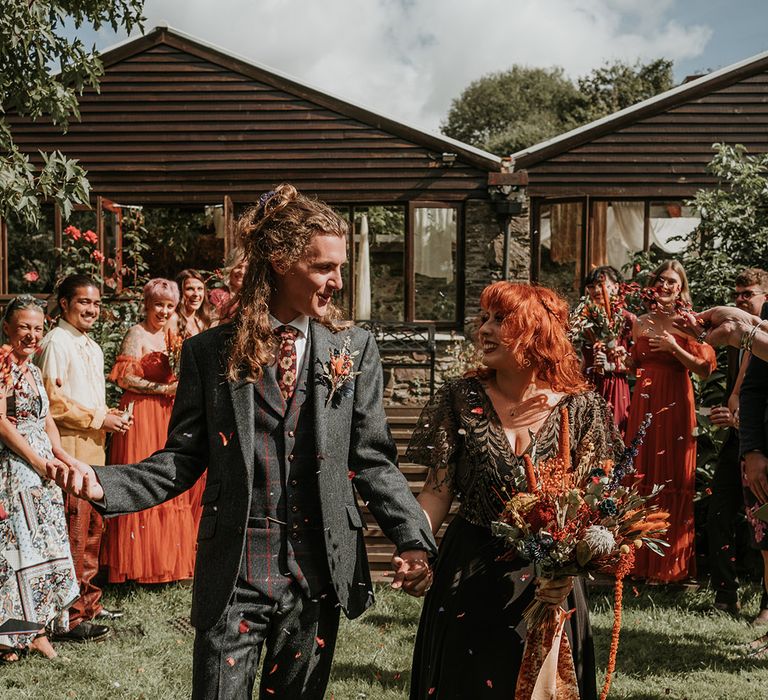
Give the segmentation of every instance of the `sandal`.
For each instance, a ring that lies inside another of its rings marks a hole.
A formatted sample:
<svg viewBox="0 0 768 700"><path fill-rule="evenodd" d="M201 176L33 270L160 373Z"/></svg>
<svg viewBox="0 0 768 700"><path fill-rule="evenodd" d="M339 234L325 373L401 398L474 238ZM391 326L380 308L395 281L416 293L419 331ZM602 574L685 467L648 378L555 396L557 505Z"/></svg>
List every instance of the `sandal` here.
<svg viewBox="0 0 768 700"><path fill-rule="evenodd" d="M22 650L18 649L10 648L7 648L0 650L0 665L7 665L14 664L19 662L23 655Z"/></svg>

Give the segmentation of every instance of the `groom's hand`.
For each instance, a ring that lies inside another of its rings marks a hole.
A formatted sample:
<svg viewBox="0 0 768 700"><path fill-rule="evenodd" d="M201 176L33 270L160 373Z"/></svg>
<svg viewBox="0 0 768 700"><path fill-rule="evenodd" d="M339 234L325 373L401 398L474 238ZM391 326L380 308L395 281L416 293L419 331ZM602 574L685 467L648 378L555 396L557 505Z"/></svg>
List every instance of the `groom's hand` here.
<svg viewBox="0 0 768 700"><path fill-rule="evenodd" d="M54 460L47 463L46 467L48 478L55 481L62 490L75 496L91 501L101 501L104 497L103 489L96 476L94 469L90 466L78 461L66 464L58 460Z"/></svg>
<svg viewBox="0 0 768 700"><path fill-rule="evenodd" d="M400 553L395 553L391 561L394 572L391 587L395 589L401 589L412 596L419 597L424 595L432 584L432 571L429 565L426 551L420 550L407 550Z"/></svg>

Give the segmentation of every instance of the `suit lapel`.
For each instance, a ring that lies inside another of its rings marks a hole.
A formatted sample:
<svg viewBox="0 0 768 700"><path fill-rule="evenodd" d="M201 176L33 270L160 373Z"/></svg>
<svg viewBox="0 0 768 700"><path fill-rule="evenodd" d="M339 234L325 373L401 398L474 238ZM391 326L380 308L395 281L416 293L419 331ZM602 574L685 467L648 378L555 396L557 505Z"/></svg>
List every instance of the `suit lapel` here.
<svg viewBox="0 0 768 700"><path fill-rule="evenodd" d="M254 442L255 432L255 416L254 389L252 384L242 379L235 382L228 382L232 401L238 438L247 472L249 476L249 483L252 481L255 455L255 446Z"/></svg>
<svg viewBox="0 0 768 700"><path fill-rule="evenodd" d="M310 329L311 344L307 359L309 360L307 382L312 384L311 394L313 399L315 437L318 456L326 453L326 438L328 430L328 408L325 403L327 398L328 390L324 383L320 381L322 366L329 358L329 349L333 335L318 322L310 320Z"/></svg>

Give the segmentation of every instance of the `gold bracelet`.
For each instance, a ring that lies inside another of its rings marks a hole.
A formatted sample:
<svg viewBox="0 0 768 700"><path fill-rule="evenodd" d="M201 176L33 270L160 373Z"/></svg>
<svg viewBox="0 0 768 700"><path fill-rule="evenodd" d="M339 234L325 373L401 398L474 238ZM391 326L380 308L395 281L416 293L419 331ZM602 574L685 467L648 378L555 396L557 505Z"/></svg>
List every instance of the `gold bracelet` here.
<svg viewBox="0 0 768 700"><path fill-rule="evenodd" d="M746 340L742 339L741 345L743 350L746 352L752 353L752 346L756 335L760 329L763 324L768 323L768 319L760 321L757 325L756 324L746 337Z"/></svg>

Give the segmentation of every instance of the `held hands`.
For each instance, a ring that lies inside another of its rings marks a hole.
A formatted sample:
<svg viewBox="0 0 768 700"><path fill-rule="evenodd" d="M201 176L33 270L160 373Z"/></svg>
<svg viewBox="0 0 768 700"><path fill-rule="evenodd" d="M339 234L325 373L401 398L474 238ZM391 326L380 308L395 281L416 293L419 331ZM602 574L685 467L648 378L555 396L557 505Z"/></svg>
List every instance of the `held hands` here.
<svg viewBox="0 0 768 700"><path fill-rule="evenodd" d="M759 452L749 452L744 457L744 477L751 491L761 504L768 502L768 457Z"/></svg>
<svg viewBox="0 0 768 700"><path fill-rule="evenodd" d="M559 608L566 599L573 589L573 576L549 579L538 578L536 581L536 589L535 596L537 600Z"/></svg>
<svg viewBox="0 0 768 700"><path fill-rule="evenodd" d="M422 550L409 550L393 554L391 562L394 571L391 585L392 589L400 589L415 597L423 596L429 589L432 583L433 574L428 562L427 553Z"/></svg>
<svg viewBox="0 0 768 700"><path fill-rule="evenodd" d="M60 488L70 494L91 501L101 501L105 495L92 467L78 460L72 460L68 465L57 459L53 459L46 463L46 470L48 478L55 481Z"/></svg>

